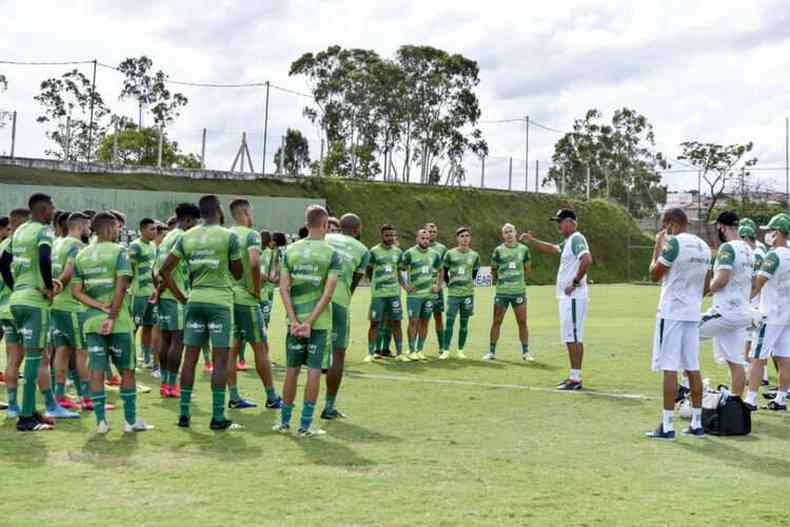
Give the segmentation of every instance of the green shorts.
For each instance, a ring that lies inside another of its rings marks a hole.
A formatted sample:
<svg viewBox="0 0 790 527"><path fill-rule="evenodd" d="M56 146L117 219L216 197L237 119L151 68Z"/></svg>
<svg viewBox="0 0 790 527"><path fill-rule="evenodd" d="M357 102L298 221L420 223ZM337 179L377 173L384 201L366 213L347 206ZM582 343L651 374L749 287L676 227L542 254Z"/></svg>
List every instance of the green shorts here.
<svg viewBox="0 0 790 527"><path fill-rule="evenodd" d="M337 303L331 303L332 313L332 349L347 349L349 344L350 322L349 312L348 308Z"/></svg>
<svg viewBox="0 0 790 527"><path fill-rule="evenodd" d="M234 325L234 336L236 340L250 343L267 342L266 330L262 311L260 306L250 306L238 304L234 304L234 315L233 319Z"/></svg>
<svg viewBox="0 0 790 527"><path fill-rule="evenodd" d="M265 326L268 327L270 322L273 303L271 300L263 300L260 304L261 311L262 313Z"/></svg>
<svg viewBox="0 0 790 527"><path fill-rule="evenodd" d="M192 347L202 347L205 343L210 342L212 348L229 348L231 344L231 336L233 328L233 310L231 306L224 306L216 304L198 303L187 303L186 308L184 338L184 345Z"/></svg>
<svg viewBox="0 0 790 527"><path fill-rule="evenodd" d="M418 319L423 320L428 320L433 316L434 310L434 298L415 298L409 297L407 300L407 307L408 315L410 320Z"/></svg>
<svg viewBox="0 0 790 527"><path fill-rule="evenodd" d="M327 330L312 330L310 338L297 338L290 335L290 330L286 340L286 364L288 368L298 368L304 365L311 369L322 369L325 365L325 358L328 352L328 340L329 336Z"/></svg>
<svg viewBox="0 0 790 527"><path fill-rule="evenodd" d="M20 305L12 305L10 308L21 343L24 349L32 351L43 349L47 347L47 340L49 328L49 310L44 308Z"/></svg>
<svg viewBox="0 0 790 527"><path fill-rule="evenodd" d="M372 298L371 301L369 316L369 320L374 321L380 321L389 320L398 321L402 320L402 306L400 296L395 296L391 297Z"/></svg>
<svg viewBox="0 0 790 527"><path fill-rule="evenodd" d="M443 288L433 299L433 313L440 313L445 311L445 294Z"/></svg>
<svg viewBox="0 0 790 527"><path fill-rule="evenodd" d="M50 313L50 322L51 332L50 341L53 346L57 348L63 347L74 349L84 349L83 329L84 321L84 317L78 312L73 312L53 309Z"/></svg>
<svg viewBox="0 0 790 527"><path fill-rule="evenodd" d="M175 299L160 299L157 310L159 328L163 331L172 332L184 330L185 306Z"/></svg>
<svg viewBox="0 0 790 527"><path fill-rule="evenodd" d="M94 370L104 371L107 365L108 355L116 367L119 371L128 370L134 370L136 366L136 354L134 344L134 336L130 333L116 333L108 335L102 335L95 333L88 333L86 336L87 350L89 358L89 367Z"/></svg>
<svg viewBox="0 0 790 527"><path fill-rule="evenodd" d="M2 328L3 334L6 344L18 345L22 343L19 335L16 329L15 323L9 319L4 319L0 321L0 325Z"/></svg>
<svg viewBox="0 0 790 527"><path fill-rule="evenodd" d="M148 327L156 325L156 305L149 303L149 297L145 296L135 296L133 298L132 309L133 321L136 327Z"/></svg>
<svg viewBox="0 0 790 527"><path fill-rule="evenodd" d="M514 309L523 304L526 304L527 300L526 294L504 294L496 293L494 301L495 306L500 306L506 309L511 305Z"/></svg>
<svg viewBox="0 0 790 527"><path fill-rule="evenodd" d="M463 318L468 318L474 315L474 296L467 296L465 297L448 297L448 301L447 314L448 318L454 318L460 311L460 316Z"/></svg>

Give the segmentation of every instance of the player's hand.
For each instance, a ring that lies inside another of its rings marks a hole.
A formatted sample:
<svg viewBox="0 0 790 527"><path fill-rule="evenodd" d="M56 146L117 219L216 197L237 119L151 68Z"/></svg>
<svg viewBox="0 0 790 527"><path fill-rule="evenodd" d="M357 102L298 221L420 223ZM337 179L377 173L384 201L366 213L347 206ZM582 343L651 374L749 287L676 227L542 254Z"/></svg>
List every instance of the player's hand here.
<svg viewBox="0 0 790 527"><path fill-rule="evenodd" d="M305 322L300 325L301 331L301 336L304 338L310 338L311 334L311 324L307 322Z"/></svg>
<svg viewBox="0 0 790 527"><path fill-rule="evenodd" d="M53 283L54 293L56 295L63 291L63 285L61 281L56 279L53 279Z"/></svg>
<svg viewBox="0 0 790 527"><path fill-rule="evenodd" d="M260 291L256 291L252 289L247 289L247 292L253 297L259 300L260 300Z"/></svg>
<svg viewBox="0 0 790 527"><path fill-rule="evenodd" d="M150 296L148 300L148 303L154 305L158 303L159 297L159 291L155 290Z"/></svg>
<svg viewBox="0 0 790 527"><path fill-rule="evenodd" d="M290 333L293 337L297 337L297 338L301 337L301 324L298 322L292 322L290 325Z"/></svg>
<svg viewBox="0 0 790 527"><path fill-rule="evenodd" d="M666 230L662 229L656 234L655 238L655 242L656 246L663 247L666 240L667 234Z"/></svg>
<svg viewBox="0 0 790 527"><path fill-rule="evenodd" d="M435 286L432 286L431 291L432 293L437 294L439 293L440 289L437 285L433 285Z"/></svg>
<svg viewBox="0 0 790 527"><path fill-rule="evenodd" d="M568 286L567 286L564 291L567 296L570 296L572 293L576 288L577 287L573 284L572 284Z"/></svg>
<svg viewBox="0 0 790 527"><path fill-rule="evenodd" d="M108 318L102 322L100 329L100 334L107 335L111 334L114 326L115 320L114 318Z"/></svg>
<svg viewBox="0 0 790 527"><path fill-rule="evenodd" d="M53 300L56 293L55 293L53 289L46 289L42 291L44 296L50 304Z"/></svg>
<svg viewBox="0 0 790 527"><path fill-rule="evenodd" d="M101 311L109 315L111 312L111 306L110 304L106 304L101 307Z"/></svg>

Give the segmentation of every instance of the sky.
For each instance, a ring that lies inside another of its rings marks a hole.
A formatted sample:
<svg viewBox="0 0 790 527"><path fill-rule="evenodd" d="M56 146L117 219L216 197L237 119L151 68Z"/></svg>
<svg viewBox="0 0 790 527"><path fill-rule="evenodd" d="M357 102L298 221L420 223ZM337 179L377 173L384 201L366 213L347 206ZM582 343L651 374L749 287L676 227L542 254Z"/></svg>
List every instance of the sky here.
<svg viewBox="0 0 790 527"><path fill-rule="evenodd" d="M766 186L785 190L785 119L790 113L790 1L618 1L492 2L391 0L385 3L358 1L156 1L0 1L0 12L4 13L0 38L0 61L91 61L117 66L125 57L147 55L174 80L227 83L267 82L304 94L310 91L304 78L288 76L290 63L306 52L317 52L331 45L374 50L383 57L392 57L401 44L430 45L477 60L480 67L481 128L490 147L485 172L485 186L508 187L508 159L513 157L513 188L525 187L525 125L487 122L524 117L557 130L567 130L592 107L608 116L625 105L645 115L654 126L658 150L673 160L680 154L679 143L689 140L727 144L754 141L754 155L760 160L755 175ZM188 97L190 102L169 132L185 151L199 153L203 128L207 129L206 161L209 168L229 170L245 131L256 172L262 167L265 88L200 88L170 85ZM10 86L0 97L0 111L18 111L16 155L41 158L47 145L34 97L42 80L62 74L72 66L24 66L0 64ZM274 89L270 93L267 172L273 171L273 155L286 128L299 128L310 140L312 157L318 157L320 134L301 112L311 99ZM535 160L542 178L560 134L532 125L529 136L529 188L535 187ZM99 67L96 88L115 113L136 116L136 104L118 100L120 73ZM677 160L663 181L673 190L696 189L698 177ZM480 162L469 157L467 165L469 184L480 185ZM0 155L9 151L10 126L0 129ZM77 67L90 77L90 64Z"/></svg>

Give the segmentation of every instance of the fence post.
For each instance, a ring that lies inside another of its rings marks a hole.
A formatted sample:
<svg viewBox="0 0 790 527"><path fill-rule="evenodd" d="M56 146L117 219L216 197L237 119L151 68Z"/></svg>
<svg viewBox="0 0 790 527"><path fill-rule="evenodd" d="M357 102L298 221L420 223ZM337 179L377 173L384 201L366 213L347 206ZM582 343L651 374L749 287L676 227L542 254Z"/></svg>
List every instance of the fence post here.
<svg viewBox="0 0 790 527"><path fill-rule="evenodd" d="M207 129L203 127L202 135L201 154L200 158L201 164L201 169L205 170L206 166L205 161L205 153L206 143Z"/></svg>
<svg viewBox="0 0 790 527"><path fill-rule="evenodd" d="M159 130L158 152L158 156L157 165L160 169L162 165L163 138L163 126L160 125Z"/></svg>
<svg viewBox="0 0 790 527"><path fill-rule="evenodd" d="M15 110L12 115L11 141L10 157L13 159L15 155L15 149L16 129L17 115L17 111Z"/></svg>
<svg viewBox="0 0 790 527"><path fill-rule="evenodd" d="M535 164L535 192L538 193L539 191L539 160L536 159Z"/></svg>
<svg viewBox="0 0 790 527"><path fill-rule="evenodd" d="M71 138L70 135L71 121L70 116L67 116L66 126L65 149L65 156L67 162L70 158L70 142Z"/></svg>
<svg viewBox="0 0 790 527"><path fill-rule="evenodd" d="M511 156L509 159L508 180L508 190L512 192L512 177L513 163L513 159Z"/></svg>
<svg viewBox="0 0 790 527"><path fill-rule="evenodd" d="M324 173L324 154L325 142L323 137L321 138L320 149L319 172L319 177L323 177Z"/></svg>
<svg viewBox="0 0 790 527"><path fill-rule="evenodd" d="M482 156L481 159L482 163L481 164L481 188L485 189L485 156Z"/></svg>
<svg viewBox="0 0 790 527"><path fill-rule="evenodd" d="M118 124L117 121L114 125L113 144L113 150L112 154L111 165L117 163L118 157L118 135L119 131Z"/></svg>

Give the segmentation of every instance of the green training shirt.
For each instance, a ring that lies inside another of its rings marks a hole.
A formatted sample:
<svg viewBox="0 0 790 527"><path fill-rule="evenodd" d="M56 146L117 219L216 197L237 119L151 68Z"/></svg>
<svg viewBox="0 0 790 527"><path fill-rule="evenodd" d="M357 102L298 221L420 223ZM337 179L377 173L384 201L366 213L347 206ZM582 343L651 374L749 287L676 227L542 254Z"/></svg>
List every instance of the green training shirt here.
<svg viewBox="0 0 790 527"><path fill-rule="evenodd" d="M75 267L75 281L82 284L84 293L90 297L106 305L111 305L118 280L123 277L132 278L132 271L127 249L119 244L111 242L97 242L80 251L76 256ZM134 329L130 313L128 296L125 296L111 333L116 334L129 333ZM101 325L108 317L102 310L87 307L84 328L85 333L99 333Z"/></svg>
<svg viewBox="0 0 790 527"><path fill-rule="evenodd" d="M129 244L129 258L133 273L133 278L129 293L136 297L141 296L149 297L154 292L153 273L153 268L155 263L157 250L155 243L152 241L146 241L140 238Z"/></svg>
<svg viewBox="0 0 790 527"><path fill-rule="evenodd" d="M84 248L84 244L78 239L72 237L56 238L53 245L52 268L53 279L59 277L64 271L69 264L75 265L76 255ZM54 298L52 305L52 309L69 312L81 312L85 310L85 306L76 300L73 296L71 291L71 287L67 286Z"/></svg>
<svg viewBox="0 0 790 527"><path fill-rule="evenodd" d="M175 228L167 233L158 250L156 268L157 272L160 270L168 256L173 250L176 244L185 231L179 228ZM190 287L188 279L188 262L182 258L171 272L171 278L178 288L184 295L188 296ZM177 300L172 292L166 287L160 295L160 299Z"/></svg>
<svg viewBox="0 0 790 527"><path fill-rule="evenodd" d="M358 240L350 236L340 233L331 233L326 235L325 239L332 247L336 251L341 263L341 270L333 297L331 301L345 307L350 307L352 293L351 288L354 274L360 274L364 273L368 265L370 257L368 249Z"/></svg>
<svg viewBox="0 0 790 527"><path fill-rule="evenodd" d="M388 248L382 244L378 244L370 250L370 257L368 267L372 268L371 294L371 298L400 297L400 290L399 275L402 257L402 252L399 248L392 246Z"/></svg>
<svg viewBox="0 0 790 527"><path fill-rule="evenodd" d="M218 225L199 225L186 232L177 240L172 253L188 263L188 274L191 278L191 290L189 296L189 303L201 303L232 307L234 302L233 287L234 280L229 269L229 262L241 259L238 237L228 229Z"/></svg>
<svg viewBox="0 0 790 527"><path fill-rule="evenodd" d="M271 301L273 297L276 286L271 282L269 280L274 260L274 251L268 247L262 251L260 263L260 270L263 283L261 291L261 300Z"/></svg>
<svg viewBox="0 0 790 527"><path fill-rule="evenodd" d="M331 276L339 277L342 266L340 257L330 244L323 240L303 239L291 245L286 249L283 259L283 268L290 274L290 292L291 300L297 319L301 322L307 318L316 306L324 292L327 280ZM331 309L327 306L312 325L312 329L319 330L331 330L332 322Z"/></svg>
<svg viewBox="0 0 790 527"><path fill-rule="evenodd" d="M441 267L442 260L438 252L430 248L423 250L418 246L413 246L404 253L402 259L402 268L406 270L408 285L414 287L415 291L407 293L409 298L430 298L436 295L431 289L436 282L437 273Z"/></svg>
<svg viewBox="0 0 790 527"><path fill-rule="evenodd" d="M465 251L456 248L450 250L445 254L443 264L444 268L447 269L448 289L448 296L453 297L467 297L474 295L474 275L479 268L480 264L480 259L479 255L476 251L469 249Z"/></svg>
<svg viewBox="0 0 790 527"><path fill-rule="evenodd" d="M502 244L495 248L492 255L492 264L497 270L496 294L509 294L520 295L525 294L526 288L524 268L530 261L530 250L524 245L518 242L515 246L511 247Z"/></svg>
<svg viewBox="0 0 790 527"><path fill-rule="evenodd" d="M10 311L10 299L12 291L10 287L6 285L4 280L0 277L0 320L8 320L12 319ZM0 256L5 252L11 241L11 236L0 242Z"/></svg>
<svg viewBox="0 0 790 527"><path fill-rule="evenodd" d="M238 281L234 280L233 288L234 296L234 303L247 306L258 306L261 300L250 293L253 288L252 270L250 256L250 250L256 252L260 255L262 251L260 234L256 231L250 228L238 225L234 225L230 230L236 235L239 241L239 248L243 270L242 278Z"/></svg>
<svg viewBox="0 0 790 527"><path fill-rule="evenodd" d="M14 290L10 298L11 304L49 309L50 305L46 296L42 293L44 285L39 264L39 249L44 246L53 247L53 233L51 227L34 221L28 221L17 229L6 251L10 251L13 256L12 266L12 272L14 280Z"/></svg>

